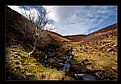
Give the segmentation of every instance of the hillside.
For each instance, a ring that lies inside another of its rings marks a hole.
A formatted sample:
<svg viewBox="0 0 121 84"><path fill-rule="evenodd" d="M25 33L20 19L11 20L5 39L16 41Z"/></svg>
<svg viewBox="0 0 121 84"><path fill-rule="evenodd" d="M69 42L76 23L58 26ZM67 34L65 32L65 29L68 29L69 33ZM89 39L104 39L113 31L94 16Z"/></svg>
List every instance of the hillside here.
<svg viewBox="0 0 121 84"><path fill-rule="evenodd" d="M72 41L70 39L66 38L65 37L61 35L51 31L47 31L54 39L60 42L67 42Z"/></svg>
<svg viewBox="0 0 121 84"><path fill-rule="evenodd" d="M113 24L111 25L106 27L96 31L89 34L87 35L91 35L99 33L103 33L109 31L111 31L118 27L118 25L117 24Z"/></svg>
<svg viewBox="0 0 121 84"><path fill-rule="evenodd" d="M77 35L63 36L54 32L43 30L35 24L20 14L7 7L6 8L6 24L5 45L5 50L6 76L6 80L118 80L118 68L117 70L118 65L117 61L118 43L117 44L118 33L117 35L118 24L114 24L112 25L92 33L86 36L84 35ZM37 37L36 38L36 42L38 42L36 48L36 49L29 57L29 54L33 49L35 41L35 35L36 29L37 29L41 38Z"/></svg>
<svg viewBox="0 0 121 84"><path fill-rule="evenodd" d="M117 41L118 37L117 38L118 34L117 32L118 28L118 25L116 24L114 24L105 28L90 34L86 37L81 39L79 42L74 42L76 43L72 42L74 43L72 44L77 46L73 47L74 51L73 49L73 55L75 56L75 60L77 60L79 62L84 60L88 60L85 63L86 67L91 70L94 71L95 74L99 77L100 77L101 80L115 80L113 79L117 80L118 74L118 65L117 61L118 57L117 51L118 53L118 45Z"/></svg>
<svg viewBox="0 0 121 84"><path fill-rule="evenodd" d="M81 35L73 35L63 36L63 37L68 39L74 42L76 42L83 38L87 36L88 35L83 35L79 34Z"/></svg>
<svg viewBox="0 0 121 84"><path fill-rule="evenodd" d="M27 19L20 14L7 7L6 8L6 33L5 37L6 39L5 48L6 62L5 60L6 66L6 80L63 80L73 80L73 78L66 75L65 75L66 73L62 71L58 71L56 67L58 67L58 66L57 62L52 59L55 54L59 53L59 50L64 50L62 51L64 52L57 56L64 55L66 51L65 49L61 47L63 45L61 44L49 35L49 33L45 31L43 31L40 33L44 35L43 36L40 40L40 42L37 47L36 51L29 57L29 52L31 52L33 47L34 41L34 32L36 31L35 28L31 28L36 26L38 26L37 25ZM53 66L52 68L46 66L48 65L43 64L43 61L45 60L44 55L45 57L48 52L51 52L52 50L52 53L50 54L54 55L49 57L52 58L48 61L52 62ZM38 30L42 29L38 27ZM42 58L43 60L41 60Z"/></svg>
<svg viewBox="0 0 121 84"><path fill-rule="evenodd" d="M118 28L117 24L114 24L110 26L97 31L87 35L85 38L80 39L80 41L74 43L77 44L84 44L90 41L91 43L91 41L94 42L94 41L103 39L111 34L111 35L115 35L116 37ZM111 37L111 36L110 35L110 37Z"/></svg>

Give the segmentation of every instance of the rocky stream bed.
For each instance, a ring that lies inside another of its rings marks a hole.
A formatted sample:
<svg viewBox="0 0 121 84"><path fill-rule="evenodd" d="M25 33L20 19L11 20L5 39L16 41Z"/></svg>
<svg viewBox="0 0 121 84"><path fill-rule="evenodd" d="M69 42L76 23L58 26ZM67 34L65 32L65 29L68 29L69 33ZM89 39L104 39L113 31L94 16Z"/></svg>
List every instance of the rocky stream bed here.
<svg viewBox="0 0 121 84"><path fill-rule="evenodd" d="M66 59L60 59L60 58L56 56L52 56L53 52L51 51L46 52L41 58L39 55L36 57L40 57L38 59L38 61L44 65L45 67L49 67L53 69L53 68L57 68L58 71L62 70L60 71L64 71L69 74L66 74L72 77L76 80L97 80L97 79L94 74L87 72L88 73L84 72L76 73L78 72L73 72L73 70L71 70L73 67L72 63L74 56L72 53L72 48L68 50L67 50L64 57ZM56 50L56 48L52 48L54 49L50 49L52 50Z"/></svg>

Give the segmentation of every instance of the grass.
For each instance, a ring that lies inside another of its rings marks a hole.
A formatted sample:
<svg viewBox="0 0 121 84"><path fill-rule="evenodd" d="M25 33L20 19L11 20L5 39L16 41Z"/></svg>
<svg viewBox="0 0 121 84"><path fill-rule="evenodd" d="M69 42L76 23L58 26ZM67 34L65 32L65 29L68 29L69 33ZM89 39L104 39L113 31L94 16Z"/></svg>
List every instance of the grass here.
<svg viewBox="0 0 121 84"><path fill-rule="evenodd" d="M81 63L83 60L88 59L91 64L90 65L86 65L87 69L89 69L91 71L100 70L100 73L104 74L105 74L104 78L101 74L100 75L98 74L98 77L102 78L104 81L106 78L106 76L111 80L115 79L114 80L118 79L117 78L117 74L116 76L117 72L117 47L113 47L113 45L117 45L117 37L115 36L111 37L113 38L108 37L104 38L104 39L93 42L89 42L85 44L81 45L73 46L73 52L72 52L74 56L74 59L79 63ZM114 48L114 50L112 51L106 51L110 48ZM97 73L95 73L96 74L97 76ZM114 75L111 74L113 73Z"/></svg>
<svg viewBox="0 0 121 84"><path fill-rule="evenodd" d="M76 70L78 73L83 72L92 71L92 72L97 70L97 72L93 73L99 78L108 80L108 78L111 80L115 79L116 81L117 77L117 50L115 46L114 48L116 49L113 51L107 51L107 49L112 48L113 44L117 45L117 39L115 38L105 38L96 42L89 42L83 45L76 45L76 46L72 43L71 42L67 43L65 43L55 51L55 54L53 51L53 55L56 54L58 55L55 55L63 60L65 59L64 56L64 52L65 54L66 50L73 48L72 54L74 55L74 61L71 62L73 67L77 68ZM40 63L34 57L30 57L30 59L28 59L28 52L20 45L12 45L11 47L7 47L6 50L6 59L7 65L8 72L12 73L9 75L13 78L11 79L19 80L17 79L28 80L66 80L75 80L71 77L67 76L64 75L67 74L63 71L59 71L55 68L52 69L44 66ZM33 54L38 54L41 56L43 56L45 52L41 51L39 51ZM54 61L53 60L53 56L49 58L56 67L58 67L57 63ZM79 64L86 60L89 60L86 62L84 62L85 67ZM49 48L48 46L46 49ZM22 64L19 64L20 62ZM18 64L16 64L17 62Z"/></svg>
<svg viewBox="0 0 121 84"><path fill-rule="evenodd" d="M15 46L18 48L14 48L12 47L6 48L6 68L9 70L6 72L9 72L9 76L11 76L11 79L16 80L20 79L25 80L61 80L64 76L65 78L65 73L63 71L59 71L55 68L53 69L45 67L40 63L36 61L37 60L33 57L30 57L29 61L28 58L28 51L27 53L21 45L21 47L17 47L17 45ZM13 52L14 50L16 52ZM22 62L21 63L21 64L18 63ZM13 51L11 51L12 49ZM25 51L21 51L23 50ZM17 63L19 64L16 64Z"/></svg>
<svg viewBox="0 0 121 84"><path fill-rule="evenodd" d="M47 39L51 39L47 41L47 45L49 41L51 43L54 45L48 46L44 46L44 48L41 46L42 44L39 45L36 50L40 50L38 52L34 53L36 57L35 58L33 54L29 59L28 55L32 48L32 43L33 37L32 39L33 34L29 29L30 28L35 24L25 18L16 12L8 8L6 8L6 18L7 16L6 23L6 53L5 51L6 57L6 76L7 80L75 80L71 77L67 76L67 73L64 71L59 71L55 68L59 67L59 65L53 58L56 56L61 59L64 60L65 55L66 51L72 48L73 48L72 55L73 53L74 57L72 61L71 59L71 69L70 69L72 72L79 73L91 71L98 77L103 80L117 80L117 72L118 74L117 68L117 45L117 39L116 32L114 30L113 33L108 33L113 35L107 35L103 37L102 39L103 35L99 36L100 37L98 40L97 36L95 39L95 35L89 38L80 40L80 41L76 42L72 42L71 40L67 39L62 36L55 33L50 33L50 37L49 35ZM56 67L52 69L48 67L43 66L40 62L39 63L37 58L36 60L37 55L39 55L39 59L42 59L43 55L49 51L53 52L49 58L48 58L52 63L52 64ZM22 28L25 31L23 28L27 28L28 29L26 32L22 32ZM116 29L112 27L111 27L106 29L110 30ZM82 41L84 41L84 45L82 42L83 46L78 44ZM52 51L52 47L56 47L58 46L59 47L53 50ZM113 49L108 51L109 48L113 48ZM43 45L46 44L44 41ZM106 31L108 30L103 29ZM45 37L43 40L46 39ZM104 30L103 33L105 33ZM112 45L116 45L116 46L114 46ZM44 50L44 51L41 50L45 49ZM15 17L12 16L17 16Z"/></svg>

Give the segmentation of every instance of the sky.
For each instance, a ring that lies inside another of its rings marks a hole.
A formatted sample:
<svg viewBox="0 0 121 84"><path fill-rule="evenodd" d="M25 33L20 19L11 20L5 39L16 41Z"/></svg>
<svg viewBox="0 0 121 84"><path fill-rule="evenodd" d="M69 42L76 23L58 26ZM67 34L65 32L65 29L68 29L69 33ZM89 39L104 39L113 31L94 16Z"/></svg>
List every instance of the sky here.
<svg viewBox="0 0 121 84"><path fill-rule="evenodd" d="M92 6L94 5L88 6L84 5L82 6L49 6L43 5L45 6L41 6L39 7L43 7L47 9L48 14L48 18L54 22L51 24L47 24L47 27L52 27L57 29L53 30L53 31L58 33L64 36L67 35L71 35L82 34L86 35L93 32L106 27L115 23L117 23L117 7L116 5L100 6ZM29 14L30 11L34 11L34 14L31 14L32 17L35 17L35 20L37 20L39 11L35 8L34 7L30 9L32 10L27 10L25 11ZM18 12L24 15L22 12L25 12L24 9L23 9L19 6L9 6L9 7Z"/></svg>

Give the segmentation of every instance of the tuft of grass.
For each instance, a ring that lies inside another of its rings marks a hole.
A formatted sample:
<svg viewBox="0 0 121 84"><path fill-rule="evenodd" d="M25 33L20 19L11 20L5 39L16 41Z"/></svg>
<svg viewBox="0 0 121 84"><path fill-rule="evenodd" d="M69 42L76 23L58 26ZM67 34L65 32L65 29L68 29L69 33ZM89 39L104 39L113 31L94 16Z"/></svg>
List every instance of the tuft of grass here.
<svg viewBox="0 0 121 84"><path fill-rule="evenodd" d="M17 80L61 80L65 75L63 74L66 74L62 71L58 71L57 69L53 68L54 69L48 68L46 67L41 64L42 63L37 62L37 61L34 57L30 57L29 61L28 58L28 52L22 48L19 47L21 46L16 46L16 50L17 51L12 51L11 53L11 49L14 50L15 50L15 48L12 47L6 48L6 60L7 76L10 78L8 79ZM42 52L38 52L36 53L42 54Z"/></svg>

